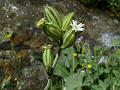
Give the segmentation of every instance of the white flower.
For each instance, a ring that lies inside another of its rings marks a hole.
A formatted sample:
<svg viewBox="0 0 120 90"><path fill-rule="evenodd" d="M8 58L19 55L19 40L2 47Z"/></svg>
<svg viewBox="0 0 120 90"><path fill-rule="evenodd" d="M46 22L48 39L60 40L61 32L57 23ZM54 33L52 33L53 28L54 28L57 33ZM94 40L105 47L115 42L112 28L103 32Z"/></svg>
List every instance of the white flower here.
<svg viewBox="0 0 120 90"><path fill-rule="evenodd" d="M85 72L85 70L82 70L81 73L84 74Z"/></svg>
<svg viewBox="0 0 120 90"><path fill-rule="evenodd" d="M81 24L77 24L77 21L73 20L72 19L72 23L70 24L72 28L72 30L75 30L75 32L80 31L84 31L84 26L83 28L84 24L80 23Z"/></svg>
<svg viewBox="0 0 120 90"><path fill-rule="evenodd" d="M106 61L104 56L102 56L99 61L98 63L99 65L103 65L106 64Z"/></svg>

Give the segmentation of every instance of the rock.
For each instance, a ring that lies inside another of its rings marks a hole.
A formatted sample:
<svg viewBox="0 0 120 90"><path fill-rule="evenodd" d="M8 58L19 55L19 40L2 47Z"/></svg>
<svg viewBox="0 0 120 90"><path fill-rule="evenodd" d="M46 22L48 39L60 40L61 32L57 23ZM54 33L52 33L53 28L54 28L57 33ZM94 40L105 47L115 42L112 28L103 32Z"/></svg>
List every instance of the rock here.
<svg viewBox="0 0 120 90"><path fill-rule="evenodd" d="M41 53L43 48L41 47L44 45L46 45L44 44L48 42L47 37L46 35L42 34L40 34L40 35L32 39L31 47L34 52L37 53Z"/></svg>
<svg viewBox="0 0 120 90"><path fill-rule="evenodd" d="M17 54L16 52L16 57L15 58L19 60L27 60L28 59L30 54L28 50L23 50L19 51Z"/></svg>
<svg viewBox="0 0 120 90"><path fill-rule="evenodd" d="M16 34L15 32L12 38L11 37L11 42L12 42L14 46L18 46L21 45L26 41L30 40L32 36L32 32L30 31L18 31Z"/></svg>
<svg viewBox="0 0 120 90"><path fill-rule="evenodd" d="M20 90L43 90L47 82L47 79L48 77L44 67L45 66L41 65L43 64L37 61L30 62L33 63L28 67L21 69L21 74L22 75L18 76L17 81L17 87L16 88Z"/></svg>
<svg viewBox="0 0 120 90"><path fill-rule="evenodd" d="M7 84L9 84L11 79L13 75L14 70L13 69L13 68L10 63L6 61L0 60L0 81L1 87L0 88L3 89L4 89Z"/></svg>

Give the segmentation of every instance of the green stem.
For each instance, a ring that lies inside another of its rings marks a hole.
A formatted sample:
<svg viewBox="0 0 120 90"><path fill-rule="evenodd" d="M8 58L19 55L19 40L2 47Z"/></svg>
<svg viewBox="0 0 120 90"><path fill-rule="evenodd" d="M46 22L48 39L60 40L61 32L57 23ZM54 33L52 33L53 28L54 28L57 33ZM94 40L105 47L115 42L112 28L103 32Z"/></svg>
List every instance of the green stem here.
<svg viewBox="0 0 120 90"><path fill-rule="evenodd" d="M113 85L113 90L115 90L115 86L118 82L120 79L120 75L119 77Z"/></svg>
<svg viewBox="0 0 120 90"><path fill-rule="evenodd" d="M52 67L53 71L58 61L61 51L60 47L58 52L59 53L57 53L53 63ZM53 73L53 72L52 71L52 73Z"/></svg>
<svg viewBox="0 0 120 90"><path fill-rule="evenodd" d="M52 79L48 79L47 85L45 86L44 90L48 90L50 86L51 80Z"/></svg>
<svg viewBox="0 0 120 90"><path fill-rule="evenodd" d="M59 54L57 53L53 63L52 68L54 69L58 60Z"/></svg>
<svg viewBox="0 0 120 90"><path fill-rule="evenodd" d="M50 78L48 80L47 84L44 89L45 90L49 90L51 84L51 80L53 73L55 67L58 61L61 51L61 49L59 49L58 53L57 53L53 63L52 66L49 76Z"/></svg>

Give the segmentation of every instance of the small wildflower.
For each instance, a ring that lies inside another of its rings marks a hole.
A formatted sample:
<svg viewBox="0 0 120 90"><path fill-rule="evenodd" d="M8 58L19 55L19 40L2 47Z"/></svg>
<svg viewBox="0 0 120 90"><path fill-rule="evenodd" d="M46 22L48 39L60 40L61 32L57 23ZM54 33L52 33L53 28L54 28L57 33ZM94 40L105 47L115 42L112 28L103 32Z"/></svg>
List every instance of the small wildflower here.
<svg viewBox="0 0 120 90"><path fill-rule="evenodd" d="M81 44L79 43L83 40L83 36L79 36L81 37L77 38L76 42L74 43L79 44Z"/></svg>
<svg viewBox="0 0 120 90"><path fill-rule="evenodd" d="M93 67L91 66L93 65L89 64L87 65L88 69L91 69Z"/></svg>
<svg viewBox="0 0 120 90"><path fill-rule="evenodd" d="M77 24L77 21L73 20L71 24L70 24L72 28L72 30L75 30L75 32L80 31L84 31L84 27L83 29L84 24L80 23L81 24Z"/></svg>
<svg viewBox="0 0 120 90"><path fill-rule="evenodd" d="M77 55L77 53L73 53L73 56L76 57Z"/></svg>
<svg viewBox="0 0 120 90"><path fill-rule="evenodd" d="M105 58L106 57L102 56L99 61L98 64L100 65L104 65L106 63Z"/></svg>
<svg viewBox="0 0 120 90"><path fill-rule="evenodd" d="M7 38L5 39L10 39L11 37L11 35L9 34L5 36Z"/></svg>
<svg viewBox="0 0 120 90"><path fill-rule="evenodd" d="M8 32L5 36L6 39L10 40L13 34L13 32Z"/></svg>
<svg viewBox="0 0 120 90"><path fill-rule="evenodd" d="M82 70L81 73L84 74L85 72L85 70Z"/></svg>

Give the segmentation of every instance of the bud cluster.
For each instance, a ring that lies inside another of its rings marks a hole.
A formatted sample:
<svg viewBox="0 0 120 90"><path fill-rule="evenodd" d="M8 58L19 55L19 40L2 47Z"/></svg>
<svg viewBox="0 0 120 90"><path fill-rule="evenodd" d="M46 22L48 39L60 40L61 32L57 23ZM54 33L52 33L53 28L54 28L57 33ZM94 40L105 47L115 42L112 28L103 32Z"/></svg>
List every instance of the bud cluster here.
<svg viewBox="0 0 120 90"><path fill-rule="evenodd" d="M74 15L74 13L73 12L69 13L67 14L69 15L64 16L63 19L61 17L58 11L54 8L50 6L46 5L44 11L45 11L44 18L43 18L37 22L37 27L43 29L46 34L56 41L60 43L61 47L60 45L61 49L64 49L70 47L75 41L76 32L78 31L82 31L84 30L83 26L85 25L81 23L77 25L77 21L72 20L72 19ZM73 21L72 23L70 22Z"/></svg>

